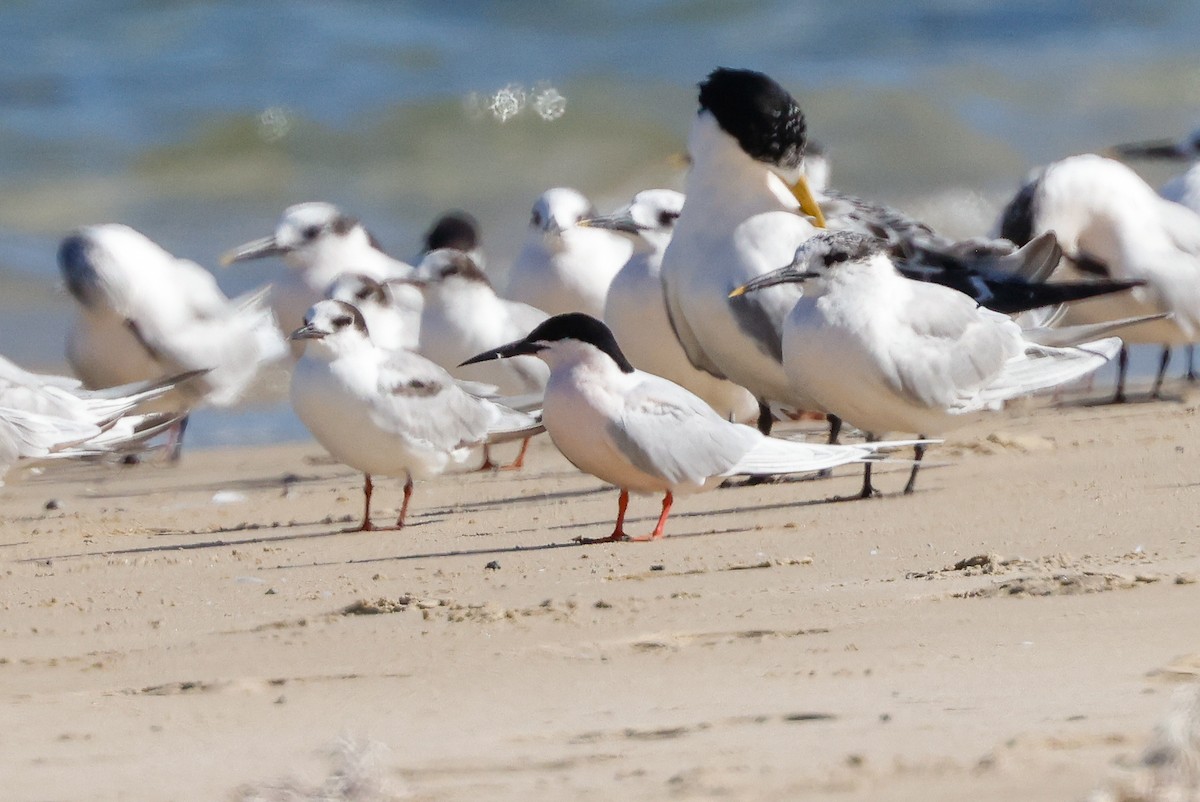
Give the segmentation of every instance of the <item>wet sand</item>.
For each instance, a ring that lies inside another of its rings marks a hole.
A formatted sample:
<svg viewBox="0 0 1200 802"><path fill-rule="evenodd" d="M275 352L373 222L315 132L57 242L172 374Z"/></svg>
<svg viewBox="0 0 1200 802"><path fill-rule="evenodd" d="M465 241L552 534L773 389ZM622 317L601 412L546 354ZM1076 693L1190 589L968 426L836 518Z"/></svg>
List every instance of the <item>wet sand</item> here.
<svg viewBox="0 0 1200 802"><path fill-rule="evenodd" d="M843 468L830 480L730 488L678 499L663 542L575 546L571 538L610 532L617 492L572 469L542 437L523 471L450 477L417 485L409 527L402 532L342 533L361 513L360 475L326 461L316 444L190 453L178 468L75 466L7 485L0 543L0 774L9 800L609 799L1063 800L1134 786L1149 774L1138 763L1177 691L1200 675L1200 393L1181 401L1053 409L1041 400L970 425L930 452L916 495L901 497L906 465L878 472L882 500L837 503L859 489L859 469ZM378 521L395 515L401 483L386 479L377 484ZM660 500L634 497L631 532L653 527Z"/></svg>

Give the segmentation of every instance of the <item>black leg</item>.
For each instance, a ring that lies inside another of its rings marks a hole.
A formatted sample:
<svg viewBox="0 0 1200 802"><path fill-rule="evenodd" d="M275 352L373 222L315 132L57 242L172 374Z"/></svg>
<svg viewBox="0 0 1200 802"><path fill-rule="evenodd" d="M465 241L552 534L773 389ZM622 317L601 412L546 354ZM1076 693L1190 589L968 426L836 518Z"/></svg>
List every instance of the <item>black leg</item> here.
<svg viewBox="0 0 1200 802"><path fill-rule="evenodd" d="M1164 346L1161 353L1159 368L1152 388L1151 397L1157 400L1161 398L1161 389L1169 361L1171 348L1168 346Z"/></svg>
<svg viewBox="0 0 1200 802"><path fill-rule="evenodd" d="M769 435L771 431L773 423L773 417L769 405L763 401L759 401L759 414L757 422L757 427L762 434Z"/></svg>
<svg viewBox="0 0 1200 802"><path fill-rule="evenodd" d="M171 464L178 463L181 458L184 435L190 417L185 415L173 426L169 446L169 454L168 459Z"/></svg>
<svg viewBox="0 0 1200 802"><path fill-rule="evenodd" d="M864 479L860 496L862 499L870 498L880 495L873 487L871 479L872 465L871 461L864 462ZM868 433L866 436L866 442L875 442L878 438L873 434Z"/></svg>
<svg viewBox="0 0 1200 802"><path fill-rule="evenodd" d="M1123 345L1118 356L1118 373L1116 390L1112 403L1126 403L1125 388L1125 382L1129 358L1128 347Z"/></svg>
<svg viewBox="0 0 1200 802"><path fill-rule="evenodd" d="M922 443L914 446L915 458L914 464L908 482L905 487L903 493L906 495L914 493L915 481L922 460L926 450L926 445ZM918 439L926 439L925 435L918 435Z"/></svg>
<svg viewBox="0 0 1200 802"><path fill-rule="evenodd" d="M829 412L826 417L830 427L828 444L833 445L838 444L838 440L843 423L841 418Z"/></svg>
<svg viewBox="0 0 1200 802"><path fill-rule="evenodd" d="M1185 350L1187 366L1185 378L1190 383L1195 383L1198 379L1194 363L1195 349L1195 345L1189 344Z"/></svg>

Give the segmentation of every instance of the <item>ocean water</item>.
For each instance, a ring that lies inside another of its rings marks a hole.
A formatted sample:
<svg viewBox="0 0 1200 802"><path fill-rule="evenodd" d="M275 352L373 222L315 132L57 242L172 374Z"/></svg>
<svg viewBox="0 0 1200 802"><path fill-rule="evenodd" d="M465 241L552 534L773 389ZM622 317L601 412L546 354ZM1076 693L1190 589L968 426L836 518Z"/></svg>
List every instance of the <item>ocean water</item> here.
<svg viewBox="0 0 1200 802"><path fill-rule="evenodd" d="M982 234L1025 173L1038 164L1126 140L1182 135L1200 122L1200 62L1195 58L1200 3L865 1L856 3L685 1L420 3L367 0L313 3L180 0L15 0L0 18L0 351L26 365L60 370L71 301L59 287L54 253L59 239L77 225L124 221L176 253L213 268L231 295L268 282L282 266L265 262L219 271L216 257L230 246L269 233L285 205L327 199L362 219L396 256L410 256L430 222L445 208L465 208L481 220L490 270L500 276L517 250L533 199L550 185L575 186L609 209L646 186L680 186L679 159L695 104L695 84L717 65L766 70L798 96L812 132L831 152L834 186L896 205L955 235ZM235 412L199 414L188 436L201 445L297 439L306 434L283 403L265 403ZM523 92L526 104L506 118L506 102ZM1138 167L1156 185L1169 170Z"/></svg>

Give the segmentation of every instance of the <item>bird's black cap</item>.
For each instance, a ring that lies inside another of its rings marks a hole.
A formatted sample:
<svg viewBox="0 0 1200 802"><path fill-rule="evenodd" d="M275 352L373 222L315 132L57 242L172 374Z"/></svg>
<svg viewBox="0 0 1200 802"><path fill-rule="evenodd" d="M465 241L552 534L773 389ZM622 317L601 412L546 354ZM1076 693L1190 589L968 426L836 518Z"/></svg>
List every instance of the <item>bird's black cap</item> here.
<svg viewBox="0 0 1200 802"><path fill-rule="evenodd" d="M432 251L444 248L448 248L465 252L469 252L479 247L480 237L478 224L474 217L463 211L458 210L445 213L439 218L425 235L425 251Z"/></svg>
<svg viewBox="0 0 1200 802"><path fill-rule="evenodd" d="M632 373L634 368L624 355L610 329L602 322L584 313L568 313L554 316L539 324L525 338L478 355L462 363L464 365L505 357L534 354L546 347L540 344L572 339L590 344L607 354L624 373Z"/></svg>
<svg viewBox="0 0 1200 802"><path fill-rule="evenodd" d="M699 97L700 110L710 112L723 130L735 138L746 153L756 160L791 169L799 166L807 143L805 118L794 98L779 84L764 74L748 70L717 68L701 83Z"/></svg>

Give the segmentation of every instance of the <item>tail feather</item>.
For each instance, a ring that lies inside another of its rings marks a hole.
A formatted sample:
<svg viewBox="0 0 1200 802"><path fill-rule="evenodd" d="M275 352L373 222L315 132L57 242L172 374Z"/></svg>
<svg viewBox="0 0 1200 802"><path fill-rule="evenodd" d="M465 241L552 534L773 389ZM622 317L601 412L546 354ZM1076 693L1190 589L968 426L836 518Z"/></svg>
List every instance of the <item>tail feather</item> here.
<svg viewBox="0 0 1200 802"><path fill-rule="evenodd" d="M860 462L871 458L875 444L853 445L830 445L805 443L764 436L756 446L723 475L770 475L815 472L854 462Z"/></svg>
<svg viewBox="0 0 1200 802"><path fill-rule="evenodd" d="M1040 327L1023 329L1022 333L1026 340L1049 347L1064 348L1090 342L1114 334L1127 327L1170 317L1170 312L1125 318L1094 324L1085 324L1062 327Z"/></svg>
<svg viewBox="0 0 1200 802"><path fill-rule="evenodd" d="M166 377L138 382L92 391L81 391L76 393L96 419L99 425L103 426L116 420L121 416L142 404L157 399L170 392L180 385L208 371L202 370L194 370Z"/></svg>
<svg viewBox="0 0 1200 802"><path fill-rule="evenodd" d="M540 411L535 415L509 408L501 404L491 403L496 416L489 425L486 443L490 445L528 438L545 431L545 428L541 421Z"/></svg>
<svg viewBox="0 0 1200 802"><path fill-rule="evenodd" d="M1054 387L1081 378L1098 369L1116 356L1122 345L1120 338L1113 337L1072 347L1063 348L1034 345L1027 348L1023 356L1010 361L997 379L981 392L977 400L981 405L989 405Z"/></svg>

